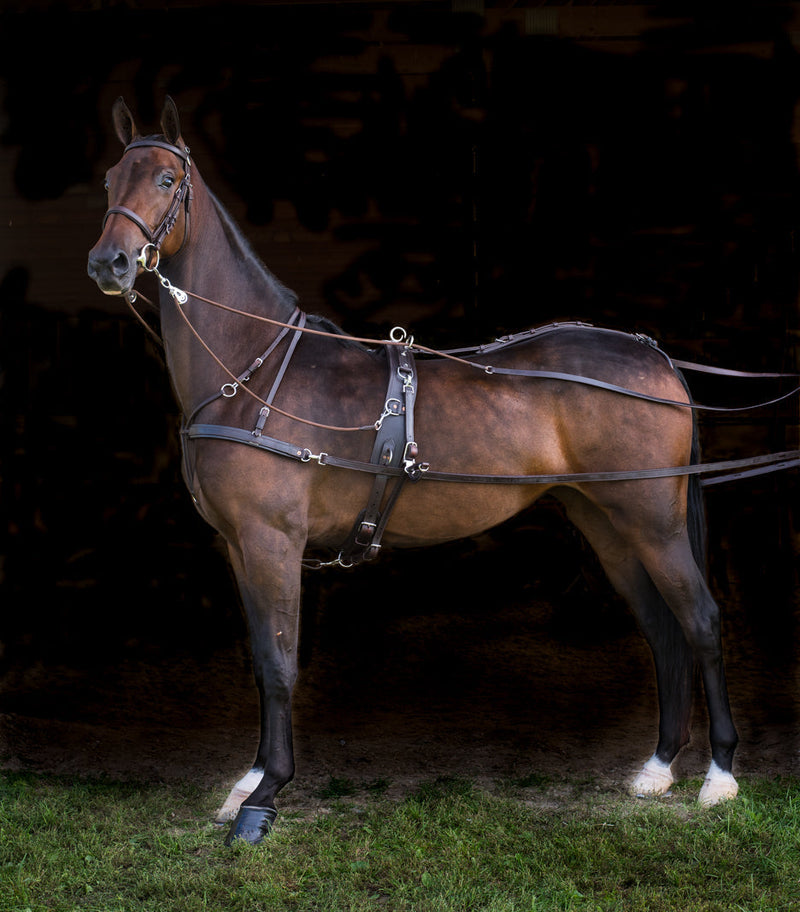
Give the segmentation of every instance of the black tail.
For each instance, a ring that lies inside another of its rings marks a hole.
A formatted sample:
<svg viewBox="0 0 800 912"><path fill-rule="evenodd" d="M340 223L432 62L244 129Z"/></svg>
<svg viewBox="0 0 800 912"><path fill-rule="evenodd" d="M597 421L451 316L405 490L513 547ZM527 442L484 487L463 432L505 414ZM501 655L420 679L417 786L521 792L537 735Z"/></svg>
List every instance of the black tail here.
<svg viewBox="0 0 800 912"><path fill-rule="evenodd" d="M687 507L687 525L693 554L700 569L705 575L707 571L707 528L705 506L700 475L689 475ZM701 463L701 458L697 415L693 411L693 426L690 463L694 465ZM683 374L675 370L685 389L690 401L694 402L691 392Z"/></svg>

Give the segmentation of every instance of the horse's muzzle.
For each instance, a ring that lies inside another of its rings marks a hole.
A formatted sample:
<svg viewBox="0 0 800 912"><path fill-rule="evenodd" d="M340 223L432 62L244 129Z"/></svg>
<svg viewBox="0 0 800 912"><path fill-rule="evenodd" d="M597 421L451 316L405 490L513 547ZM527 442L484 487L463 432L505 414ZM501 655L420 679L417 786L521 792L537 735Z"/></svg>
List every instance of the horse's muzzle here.
<svg viewBox="0 0 800 912"><path fill-rule="evenodd" d="M138 270L138 265L135 257L120 249L102 250L95 248L89 253L87 271L90 278L94 280L103 293L109 295L122 295L130 291L133 286Z"/></svg>

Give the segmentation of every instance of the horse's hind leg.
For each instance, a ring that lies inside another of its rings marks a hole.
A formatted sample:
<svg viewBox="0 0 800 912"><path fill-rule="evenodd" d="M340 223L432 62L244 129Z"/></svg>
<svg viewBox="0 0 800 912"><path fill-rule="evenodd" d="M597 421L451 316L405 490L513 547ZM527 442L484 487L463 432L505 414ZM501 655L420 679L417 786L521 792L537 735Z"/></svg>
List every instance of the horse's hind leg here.
<svg viewBox="0 0 800 912"><path fill-rule="evenodd" d="M736 795L738 788L732 774L732 761L738 738L731 715L723 664L719 609L711 594L693 552L684 512L679 512L681 501L668 479L657 482L645 482L646 487L621 485L599 491L604 501L601 513L626 547L625 553L638 559L661 597L677 620L701 672L709 715L712 762L700 796L700 802L708 806ZM665 628L654 624L651 614L638 615L655 651ZM658 773L664 756L658 751L644 773Z"/></svg>
<svg viewBox="0 0 800 912"><path fill-rule="evenodd" d="M664 795L674 781L669 767L680 749L688 742L692 702L693 664L692 652L680 625L660 594L631 546L620 536L604 513L594 504L575 489L562 489L553 492L565 505L569 518L582 532L597 555L612 585L629 605L652 651L657 679L659 707L659 738L655 752L632 783L633 793L642 796Z"/></svg>
<svg viewBox="0 0 800 912"><path fill-rule="evenodd" d="M710 724L709 732L712 754L712 762L699 797L700 803L709 806L737 795L738 787L732 773L732 763L738 737L731 715L722 652L719 609L693 556L687 535L683 533L679 538L665 539L656 544L644 541L639 542L639 555L655 585L678 619L692 648L702 675Z"/></svg>

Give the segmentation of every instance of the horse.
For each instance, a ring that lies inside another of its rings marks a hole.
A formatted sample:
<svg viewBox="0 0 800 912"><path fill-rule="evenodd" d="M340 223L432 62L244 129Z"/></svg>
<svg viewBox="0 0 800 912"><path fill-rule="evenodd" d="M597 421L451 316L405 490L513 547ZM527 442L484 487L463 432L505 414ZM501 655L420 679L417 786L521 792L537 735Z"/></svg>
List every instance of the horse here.
<svg viewBox="0 0 800 912"><path fill-rule="evenodd" d="M276 795L294 776L291 704L298 668L301 577L308 548L342 553L343 544L368 533L361 556L373 557L378 545L360 506L371 502L385 546L420 547L473 536L516 515L547 493L556 498L596 553L612 585L628 604L653 654L659 704L657 744L629 788L638 796L663 796L673 783L672 762L689 739L694 670L699 666L708 708L711 762L697 800L706 807L734 797L739 789L731 769L738 739L729 704L722 654L720 612L706 581L703 503L698 478L689 468L699 462L696 415L688 386L667 355L647 337L583 324L557 324L476 350L472 357L419 357L414 363L414 384L401 380L407 398L387 395L387 373L404 376L403 355L414 354L414 341L400 334L375 345L347 336L331 322L303 313L294 294L263 264L229 213L205 184L182 137L178 109L167 96L157 133L143 135L121 96L112 107L113 126L125 151L105 177L109 204L100 237L88 256L88 273L103 293L135 301L134 283L145 270L160 280L158 308L167 367L182 416L182 472L196 509L222 535L241 597L260 700L260 740L251 770L233 786L216 819L230 827L225 842L259 843L272 831L277 816ZM387 416L401 423L395 441L379 446L376 437Z"/></svg>

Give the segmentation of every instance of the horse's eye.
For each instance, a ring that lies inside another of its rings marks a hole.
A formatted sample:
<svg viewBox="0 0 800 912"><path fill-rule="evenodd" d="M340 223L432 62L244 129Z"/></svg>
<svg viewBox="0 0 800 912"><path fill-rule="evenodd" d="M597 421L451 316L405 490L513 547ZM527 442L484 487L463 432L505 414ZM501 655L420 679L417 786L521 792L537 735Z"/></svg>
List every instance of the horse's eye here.
<svg viewBox="0 0 800 912"><path fill-rule="evenodd" d="M110 189L110 184L108 179L106 178L104 181L104 188L107 193Z"/></svg>
<svg viewBox="0 0 800 912"><path fill-rule="evenodd" d="M163 188L168 189L172 187L174 183L174 177L171 175L163 175L161 179L160 184Z"/></svg>

